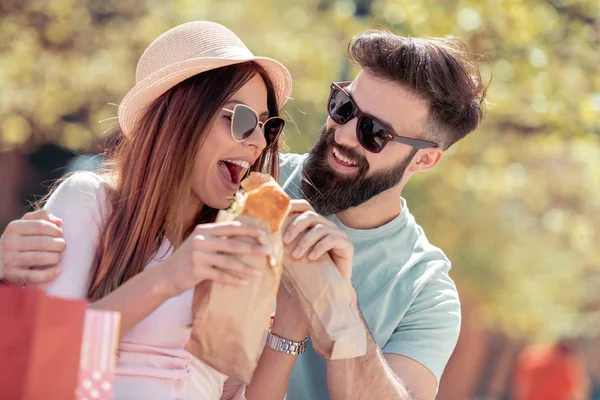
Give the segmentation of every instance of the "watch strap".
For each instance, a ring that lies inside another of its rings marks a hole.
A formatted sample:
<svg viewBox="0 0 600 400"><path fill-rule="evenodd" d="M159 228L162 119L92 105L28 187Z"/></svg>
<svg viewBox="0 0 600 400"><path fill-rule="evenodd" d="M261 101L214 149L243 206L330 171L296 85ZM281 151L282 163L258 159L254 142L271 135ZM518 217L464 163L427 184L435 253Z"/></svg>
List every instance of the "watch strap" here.
<svg viewBox="0 0 600 400"><path fill-rule="evenodd" d="M271 332L270 327L267 332L266 345L272 349L286 354L295 356L301 354L306 350L306 346L308 341L308 335L304 340L300 342L292 341L281 337Z"/></svg>

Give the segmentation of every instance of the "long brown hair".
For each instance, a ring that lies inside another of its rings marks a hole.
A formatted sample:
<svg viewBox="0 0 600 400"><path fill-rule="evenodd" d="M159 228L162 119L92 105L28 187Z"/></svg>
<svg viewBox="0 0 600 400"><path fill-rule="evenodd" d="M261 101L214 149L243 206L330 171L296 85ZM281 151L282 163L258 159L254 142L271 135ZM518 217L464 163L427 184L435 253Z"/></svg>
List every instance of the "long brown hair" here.
<svg viewBox="0 0 600 400"><path fill-rule="evenodd" d="M174 247L178 246L197 224L215 221L217 210L204 205L191 226L185 226L184 215L191 196L191 172L197 152L217 113L225 102L257 73L261 75L267 87L269 116L279 115L272 83L263 69L253 61L207 71L188 79L169 90L150 105L133 132L128 135L121 135L120 142L110 153L109 158L101 170L101 175L108 184L106 206L109 212L99 238L88 295L91 301L102 298L143 270L144 266L153 258L167 235ZM261 155L250 170L270 173L277 179L279 162L277 144Z"/></svg>

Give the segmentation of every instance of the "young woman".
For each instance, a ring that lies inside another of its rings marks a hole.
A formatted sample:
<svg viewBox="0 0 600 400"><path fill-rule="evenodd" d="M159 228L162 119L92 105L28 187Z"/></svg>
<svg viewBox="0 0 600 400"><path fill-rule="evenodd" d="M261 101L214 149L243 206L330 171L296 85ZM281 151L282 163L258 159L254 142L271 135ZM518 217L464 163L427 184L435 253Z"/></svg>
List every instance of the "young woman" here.
<svg viewBox="0 0 600 400"><path fill-rule="evenodd" d="M290 95L291 80L287 69L274 60L254 56L232 32L220 25L208 22L192 22L169 30L149 46L138 63L135 87L127 94L119 109L119 122L122 132L119 145L110 151L109 160L100 174L77 173L64 180L53 192L43 208L62 220L63 237L68 244L59 265L63 272L44 288L55 295L89 299L93 308L119 311L121 315L121 334L114 391L115 399L196 399L245 398L246 388L231 381L184 350L190 331L193 288L204 279L237 286L246 285L258 272L233 257L239 254L266 254L266 249L240 241L241 236L258 237L261 233L256 228L237 223L214 223L216 212L230 205L227 199L239 188L240 181L249 170L265 171L277 176L278 161L277 140L284 124L277 111ZM247 398L282 398L293 362L270 353L263 354L252 383L247 389ZM351 266L351 246L345 246L339 243L319 247L325 252L337 246ZM285 316L296 311L283 299L276 314ZM315 243L327 235L321 234L311 240ZM243 273L240 279L233 271Z"/></svg>

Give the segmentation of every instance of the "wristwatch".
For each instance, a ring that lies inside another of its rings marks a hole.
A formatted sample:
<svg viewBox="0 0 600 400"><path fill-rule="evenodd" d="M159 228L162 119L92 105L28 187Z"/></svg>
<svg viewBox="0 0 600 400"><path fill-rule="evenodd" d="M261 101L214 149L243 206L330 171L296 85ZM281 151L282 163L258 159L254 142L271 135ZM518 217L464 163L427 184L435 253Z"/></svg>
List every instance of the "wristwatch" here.
<svg viewBox="0 0 600 400"><path fill-rule="evenodd" d="M286 339L279 336L271 332L270 327L267 332L266 345L272 349L286 354L295 356L301 354L305 351L308 340L308 336L301 342L297 342Z"/></svg>

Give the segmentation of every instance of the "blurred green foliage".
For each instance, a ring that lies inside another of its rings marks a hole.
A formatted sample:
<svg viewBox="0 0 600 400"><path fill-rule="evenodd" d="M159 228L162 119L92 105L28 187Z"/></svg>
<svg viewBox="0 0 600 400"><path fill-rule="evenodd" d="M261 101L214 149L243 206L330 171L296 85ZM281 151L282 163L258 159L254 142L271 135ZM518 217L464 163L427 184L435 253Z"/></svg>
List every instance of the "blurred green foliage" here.
<svg viewBox="0 0 600 400"><path fill-rule="evenodd" d="M489 108L482 128L450 150L439 166L410 184L405 197L433 243L443 248L454 262L453 273L463 297L478 306L484 321L510 334L537 339L552 339L568 335L597 334L600 327L600 146L600 0L415 0L408 2L397 0L170 0L2 0L0 12L0 150L30 150L48 141L79 151L94 150L116 119L116 106L134 82L135 65L143 50L153 39L174 25L191 20L212 20L224 24L237 33L256 54L274 57L288 66L294 78L294 100L285 108L288 118L287 143L294 152L308 150L325 118L325 102L331 81L354 77L356 71L344 62L349 37L368 28L385 28L401 34L415 36L440 36L451 34L463 38L482 58L484 75L494 77L488 93Z"/></svg>

